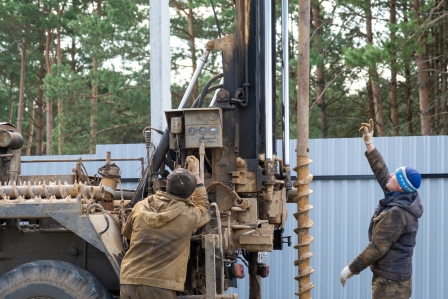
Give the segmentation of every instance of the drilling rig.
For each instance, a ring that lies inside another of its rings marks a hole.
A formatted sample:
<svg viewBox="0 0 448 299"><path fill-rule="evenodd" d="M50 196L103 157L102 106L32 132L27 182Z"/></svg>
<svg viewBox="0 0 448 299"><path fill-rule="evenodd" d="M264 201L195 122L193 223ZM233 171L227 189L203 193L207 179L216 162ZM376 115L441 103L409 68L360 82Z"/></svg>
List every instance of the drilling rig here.
<svg viewBox="0 0 448 299"><path fill-rule="evenodd" d="M297 130L300 134L297 151L297 181L291 182L289 155L289 113L288 50L283 51L283 111L276 111L276 28L275 1L236 0L236 34L209 41L178 108L165 111L167 126L159 144L152 144L151 128L144 133L148 154L148 163L133 194L126 196L116 188L120 181L120 168L112 163L109 154L105 165L98 170L99 177L88 177L82 174L82 167L78 164L71 176L20 176L20 148L24 142L20 134L10 123L0 124L0 181L5 182L0 187L0 298L114 298L118 298L120 264L128 245L121 233L127 214L136 203L159 190L166 191L166 179L171 170L184 165L186 156L195 155L200 162L201 179L206 187L211 205L212 220L191 237L191 250L184 293L178 293L178 298L238 298L237 294L224 294L229 287L237 287L237 281L245 275L240 259L247 265L249 278L249 299L262 299L261 279L269 275L269 266L263 258L266 252L282 249L285 242L291 244L290 236L283 235L287 213L286 204L289 196L299 207L293 215L299 222L295 231L299 237L297 262L299 290L296 294L303 299L309 298L312 285L310 275L313 271L309 262L312 255L309 250L311 242L309 212L312 207L308 201L312 176L308 174L308 92L303 95L298 112ZM222 72L210 79L198 98L190 100L191 93L212 50L222 52ZM283 146L281 156L276 146L276 116L282 112ZM299 88L309 88L307 51L298 54L306 72L299 80ZM287 49L287 1L283 1L282 25L283 49ZM308 15L308 34L304 33L303 48L309 47L309 19ZM68 285L59 277L70 277ZM32 277L27 283L21 283L24 277Z"/></svg>

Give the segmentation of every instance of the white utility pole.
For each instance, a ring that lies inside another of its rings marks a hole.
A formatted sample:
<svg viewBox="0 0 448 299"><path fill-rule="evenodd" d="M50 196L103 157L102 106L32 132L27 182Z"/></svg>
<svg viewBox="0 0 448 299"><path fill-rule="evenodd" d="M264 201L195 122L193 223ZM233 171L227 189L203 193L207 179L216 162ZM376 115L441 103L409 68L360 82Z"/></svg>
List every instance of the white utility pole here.
<svg viewBox="0 0 448 299"><path fill-rule="evenodd" d="M151 126L164 131L167 126L164 111L172 108L171 105L170 78L171 69L170 64L170 25L169 0L150 0L150 84L151 106ZM152 131L152 140L157 147L162 136Z"/></svg>

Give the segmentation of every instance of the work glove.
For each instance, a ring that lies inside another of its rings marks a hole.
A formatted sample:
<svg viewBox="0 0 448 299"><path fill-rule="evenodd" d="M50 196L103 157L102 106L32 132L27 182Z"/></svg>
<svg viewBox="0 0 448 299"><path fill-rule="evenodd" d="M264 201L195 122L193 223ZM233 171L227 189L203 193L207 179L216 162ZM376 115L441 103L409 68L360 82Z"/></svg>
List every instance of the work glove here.
<svg viewBox="0 0 448 299"><path fill-rule="evenodd" d="M362 137L365 144L367 145L372 143L373 136L374 130L374 124L372 119L370 119L369 123L362 123L361 128L358 130L363 132L363 136Z"/></svg>
<svg viewBox="0 0 448 299"><path fill-rule="evenodd" d="M199 163L198 159L194 156L191 155L187 157L185 161L185 168L194 174L194 175L199 174Z"/></svg>
<svg viewBox="0 0 448 299"><path fill-rule="evenodd" d="M344 288L346 281L346 280L354 275L350 270L348 266L346 266L341 272L340 277L341 283Z"/></svg>

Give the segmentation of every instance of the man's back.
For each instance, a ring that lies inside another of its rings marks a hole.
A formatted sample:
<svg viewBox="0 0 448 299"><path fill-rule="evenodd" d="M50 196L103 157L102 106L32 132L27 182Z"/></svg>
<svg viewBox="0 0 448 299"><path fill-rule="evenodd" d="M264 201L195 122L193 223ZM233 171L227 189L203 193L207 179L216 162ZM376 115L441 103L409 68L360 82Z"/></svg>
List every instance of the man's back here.
<svg viewBox="0 0 448 299"><path fill-rule="evenodd" d="M160 191L137 204L129 217L123 233L132 243L122 263L121 272L121 284L145 285L174 290L182 291L184 287L187 262L190 250L190 237L194 231L209 221L208 202L205 187L197 187L192 200L178 197Z"/></svg>

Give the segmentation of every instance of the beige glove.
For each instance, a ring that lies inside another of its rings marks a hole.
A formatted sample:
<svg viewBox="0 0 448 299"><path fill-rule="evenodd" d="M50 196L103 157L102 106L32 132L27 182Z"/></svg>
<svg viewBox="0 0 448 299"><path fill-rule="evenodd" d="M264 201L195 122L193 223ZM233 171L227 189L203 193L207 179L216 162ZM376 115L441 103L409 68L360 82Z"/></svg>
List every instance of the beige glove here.
<svg viewBox="0 0 448 299"><path fill-rule="evenodd" d="M354 275L350 270L348 266L346 266L341 272L340 277L341 283L344 288L346 281L346 280Z"/></svg>
<svg viewBox="0 0 448 299"><path fill-rule="evenodd" d="M194 175L199 174L199 163L198 159L194 156L191 155L187 157L185 161L185 168L194 174Z"/></svg>
<svg viewBox="0 0 448 299"><path fill-rule="evenodd" d="M363 132L363 136L362 137L365 144L367 145L372 143L373 136L374 130L374 124L372 119L370 119L369 123L362 123L361 128L358 130Z"/></svg>

